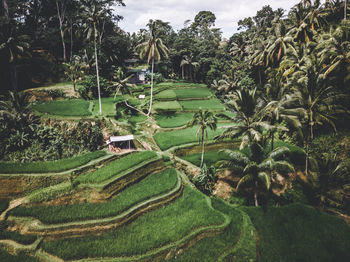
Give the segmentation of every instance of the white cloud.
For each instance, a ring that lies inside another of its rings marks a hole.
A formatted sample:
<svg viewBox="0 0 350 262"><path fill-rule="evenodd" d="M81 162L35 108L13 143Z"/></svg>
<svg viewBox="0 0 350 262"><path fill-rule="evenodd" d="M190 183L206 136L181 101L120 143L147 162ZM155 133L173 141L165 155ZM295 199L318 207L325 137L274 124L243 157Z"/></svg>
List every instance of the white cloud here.
<svg viewBox="0 0 350 262"><path fill-rule="evenodd" d="M216 16L216 27L221 28L223 33L224 37L230 37L235 31L237 27L237 22L241 19L246 17L253 16L265 5L269 5L274 9L281 8L288 10L293 6L299 2L299 0L253 0L249 1L235 0L189 0L185 1L171 0L123 0L127 7L117 7L116 12L124 17L124 19L119 25L126 31L131 32L135 32L145 27L149 19L160 19L171 24L176 31L182 28L184 21L188 19L193 20L195 16L199 11L206 10L213 12Z"/></svg>

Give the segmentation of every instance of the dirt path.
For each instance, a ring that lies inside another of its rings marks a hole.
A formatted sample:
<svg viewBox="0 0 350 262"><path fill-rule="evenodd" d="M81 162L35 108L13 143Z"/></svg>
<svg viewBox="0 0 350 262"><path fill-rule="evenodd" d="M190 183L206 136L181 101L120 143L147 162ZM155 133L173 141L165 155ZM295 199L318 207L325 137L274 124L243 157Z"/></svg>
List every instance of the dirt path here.
<svg viewBox="0 0 350 262"><path fill-rule="evenodd" d="M9 207L0 215L0 221L4 221L6 217L6 214L11 210L15 208L24 203L26 199L24 198L26 197L24 197L17 199L13 200L9 203Z"/></svg>

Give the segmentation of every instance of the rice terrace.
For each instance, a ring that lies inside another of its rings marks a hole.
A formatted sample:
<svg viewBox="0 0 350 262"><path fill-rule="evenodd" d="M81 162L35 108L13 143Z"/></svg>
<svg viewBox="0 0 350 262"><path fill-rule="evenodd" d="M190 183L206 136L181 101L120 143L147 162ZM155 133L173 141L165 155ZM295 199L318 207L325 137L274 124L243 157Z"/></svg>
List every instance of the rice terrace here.
<svg viewBox="0 0 350 262"><path fill-rule="evenodd" d="M262 1L214 0L207 3L192 0L179 4L172 1L90 0L0 0L0 261L155 261L328 262L350 262L350 41L349 2L345 0L333 1L302 0Z"/></svg>

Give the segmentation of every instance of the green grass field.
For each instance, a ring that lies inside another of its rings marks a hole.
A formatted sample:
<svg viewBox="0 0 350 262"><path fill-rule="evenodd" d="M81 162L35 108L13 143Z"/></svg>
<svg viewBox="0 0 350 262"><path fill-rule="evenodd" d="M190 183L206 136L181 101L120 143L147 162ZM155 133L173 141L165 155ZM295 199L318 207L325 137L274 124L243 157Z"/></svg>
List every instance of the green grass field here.
<svg viewBox="0 0 350 262"><path fill-rule="evenodd" d="M211 96L212 96L212 94L208 88L186 88L182 89L175 89L174 92L175 93L178 100L185 99L198 98L207 98Z"/></svg>
<svg viewBox="0 0 350 262"><path fill-rule="evenodd" d="M116 109L115 104L116 100L114 100L114 97L104 97L106 98L101 98L102 113L104 116L113 117L116 115ZM92 102L94 102L94 108L93 113L96 115L98 115L99 111L99 103L98 99L96 99Z"/></svg>
<svg viewBox="0 0 350 262"><path fill-rule="evenodd" d="M148 176L146 178L122 191L118 196L108 202L100 203L85 203L69 205L47 206L32 206L28 207L20 206L10 211L11 215L17 216L34 217L47 224L52 224L76 221L80 221L115 216L124 211L132 206L151 198L168 192L176 186L177 182L177 174L175 169L168 169L163 172Z"/></svg>
<svg viewBox="0 0 350 262"><path fill-rule="evenodd" d="M228 205L221 200L217 199L212 199L212 204L215 209L229 216L231 220L229 227L222 233L216 236L202 239L189 249L176 258L169 260L172 262L178 261L183 262L207 262L218 261L218 258L230 249L237 248L234 252L235 259L226 258L224 261L239 261L243 262L250 261L256 261L256 237L251 235L251 230L255 229L250 221L244 221L241 213L231 206ZM239 242L243 242L245 235L247 235L247 240L241 246Z"/></svg>
<svg viewBox="0 0 350 262"><path fill-rule="evenodd" d="M65 100L51 101L39 103L33 105L32 108L40 113L44 114L62 116L69 116L74 117L89 116L92 114L89 110L89 108L90 102L85 100L79 99L74 99L70 100Z"/></svg>
<svg viewBox="0 0 350 262"><path fill-rule="evenodd" d="M176 100L177 98L176 93L172 90L165 90L155 95L155 99L158 100Z"/></svg>
<svg viewBox="0 0 350 262"><path fill-rule="evenodd" d="M120 173L138 164L156 157L158 155L153 151L143 151L139 152L136 152L123 157L119 159L113 161L107 165L93 172L88 173L80 175L76 180L81 183L97 183L102 182L112 177L116 176Z"/></svg>
<svg viewBox="0 0 350 262"><path fill-rule="evenodd" d="M204 153L204 162L205 162L207 166L213 165L217 162L221 160L229 160L229 157L218 151L209 151ZM182 157L184 160L188 161L197 166L200 166L201 158L201 153L196 154L189 155Z"/></svg>
<svg viewBox="0 0 350 262"><path fill-rule="evenodd" d="M0 248L0 261L9 262L17 262L21 261L26 262L39 262L40 260L33 257L28 256L23 254L20 254L15 256L10 254L6 251Z"/></svg>
<svg viewBox="0 0 350 262"><path fill-rule="evenodd" d="M163 132L157 133L154 137L155 140L158 145L161 149L161 150L165 150L170 148L174 146L196 142L198 141L198 138L197 133L198 127L193 127L184 129L171 131L167 132ZM219 124L217 130L213 131L212 130L208 130L208 139L211 140L216 136L221 134L221 133L225 130L219 127L223 126L223 124Z"/></svg>
<svg viewBox="0 0 350 262"><path fill-rule="evenodd" d="M225 106L219 100L215 98L216 99L205 100L201 100L185 101L181 101L179 102L180 104L183 108L183 110L191 111L195 111L199 110L199 108L210 110L214 110L216 111L221 110L225 110Z"/></svg>
<svg viewBox="0 0 350 262"><path fill-rule="evenodd" d="M178 114L166 115L158 115L156 116L156 120L159 126L163 128L169 128L180 127L185 125L191 120L192 120L194 114L192 113L176 113Z"/></svg>
<svg viewBox="0 0 350 262"><path fill-rule="evenodd" d="M44 161L27 163L7 162L0 162L0 167L1 173L8 174L34 173L48 173L61 172L75 168L83 165L95 159L105 156L108 153L105 151L97 151L93 152L89 152L71 158L67 158L54 161Z"/></svg>
<svg viewBox="0 0 350 262"><path fill-rule="evenodd" d="M153 105L153 110L166 110L181 111L182 109L182 107L179 102L175 101L170 101L166 102L155 102Z"/></svg>
<svg viewBox="0 0 350 262"><path fill-rule="evenodd" d="M205 196L201 193L192 189L187 185L182 196L174 202L168 205L145 214L129 224L118 229L103 233L98 236L88 236L76 238L63 239L44 242L42 246L47 252L57 255L65 260L74 259L125 256L141 254L146 252L173 242L188 234L193 230L197 229L204 226L217 225L224 223L224 218L221 213L209 207Z"/></svg>
<svg viewBox="0 0 350 262"><path fill-rule="evenodd" d="M269 207L265 213L262 208L248 207L241 209L248 213L259 234L259 248L261 256L259 261L268 262L272 261L289 262L306 261L310 262L343 261L349 261L350 253L350 227L341 219L322 212L310 206L299 204L291 204L291 205L280 207Z"/></svg>

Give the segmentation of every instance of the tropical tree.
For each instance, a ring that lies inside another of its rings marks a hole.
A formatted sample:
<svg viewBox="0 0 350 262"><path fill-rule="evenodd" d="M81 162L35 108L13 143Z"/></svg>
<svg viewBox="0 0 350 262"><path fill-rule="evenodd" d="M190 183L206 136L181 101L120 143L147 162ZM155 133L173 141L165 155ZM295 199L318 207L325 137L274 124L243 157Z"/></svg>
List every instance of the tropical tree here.
<svg viewBox="0 0 350 262"><path fill-rule="evenodd" d="M96 71L97 83L99 103L99 115L103 115L102 114L101 91L100 90L99 67L98 60L98 48L97 43L101 44L105 26L106 18L107 17L113 18L113 12L112 5L117 4L124 5L122 0L82 0L81 3L82 10L81 12L85 23L84 24L87 34L87 39L93 39L94 48L94 52Z"/></svg>
<svg viewBox="0 0 350 262"><path fill-rule="evenodd" d="M152 64L151 75L151 92L149 109L147 115L148 116L150 116L152 108L153 92L153 88L154 68L154 64L155 60L160 60L162 56L163 57L168 58L168 49L163 43L162 39L158 37L157 32L156 24L155 21L151 20L148 22L149 32L147 36L148 39L144 42L137 46L140 50L141 48L140 54L140 58L143 59L147 56L147 62Z"/></svg>
<svg viewBox="0 0 350 262"><path fill-rule="evenodd" d="M21 33L16 23L9 20L5 20L1 25L0 29L0 56L2 61L6 61L9 66L11 74L11 78L12 88L15 93L18 89L17 69L18 63L24 56L30 57L31 55L29 51L30 46L29 42L30 42L29 36Z"/></svg>
<svg viewBox="0 0 350 262"><path fill-rule="evenodd" d="M262 189L269 190L271 183L272 173L278 173L284 175L294 171L294 167L289 162L285 160L290 152L289 148L283 147L277 148L266 155L264 153L264 149L257 143L250 144L250 153L245 153L240 151L226 150L221 151L228 156L229 160L223 160L218 162L217 165L221 168L225 168L230 170L235 174L240 174L241 176L236 188L238 190L245 185L252 187L254 195L254 200L255 206L258 206L258 194Z"/></svg>
<svg viewBox="0 0 350 262"><path fill-rule="evenodd" d="M229 120L235 123L231 126L226 127L225 131L221 135L216 137L216 139L234 138L241 137L241 142L240 149L242 149L249 145L253 143L262 141L263 135L263 129L268 130L274 127L267 122L262 120L264 116L265 112L261 111L261 107L258 106L259 102L256 93L256 88L252 90L245 89L241 90L236 90L232 99L229 103L236 110L236 114L233 118L224 114L219 114L219 116Z"/></svg>
<svg viewBox="0 0 350 262"><path fill-rule="evenodd" d="M194 68L198 67L199 65L199 63L193 61L194 57L192 55L190 56L184 56L180 64L180 66L182 69L182 77L184 80L184 71L185 65L188 65L189 71L188 69L189 74L188 72L191 81L193 81L193 72Z"/></svg>
<svg viewBox="0 0 350 262"><path fill-rule="evenodd" d="M217 175L216 168L213 166L212 166L208 168L205 163L204 163L202 168L200 174L194 177L193 182L196 186L198 188L203 192L207 194L211 194L213 190L213 188L217 179Z"/></svg>
<svg viewBox="0 0 350 262"><path fill-rule="evenodd" d="M76 90L76 85L78 80L83 76L85 72L89 67L88 63L86 63L82 57L77 55L74 55L69 63L65 63L63 64L64 66L66 76L73 82L73 87L75 92Z"/></svg>
<svg viewBox="0 0 350 262"><path fill-rule="evenodd" d="M212 130L216 130L217 126L217 119L212 112L211 112L207 110L202 110L200 107L200 110L194 114L193 118L187 125L188 127L199 126L197 133L198 138L200 142L202 149L201 158L201 162L200 167L202 168L203 167L204 159L204 153L205 143L207 142L208 138L208 128Z"/></svg>

